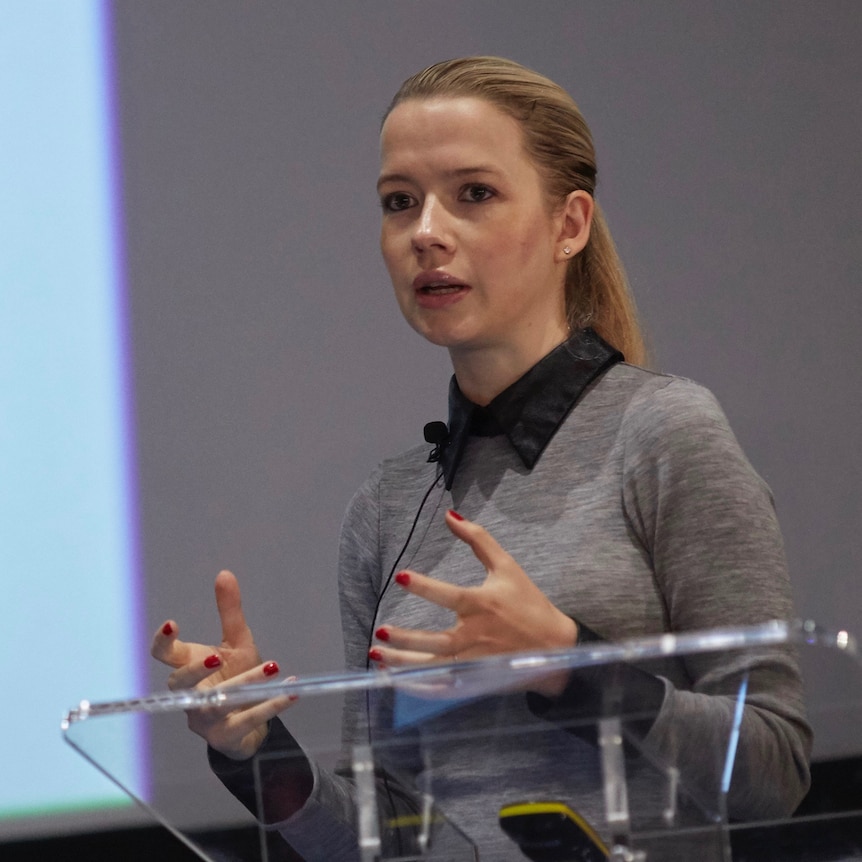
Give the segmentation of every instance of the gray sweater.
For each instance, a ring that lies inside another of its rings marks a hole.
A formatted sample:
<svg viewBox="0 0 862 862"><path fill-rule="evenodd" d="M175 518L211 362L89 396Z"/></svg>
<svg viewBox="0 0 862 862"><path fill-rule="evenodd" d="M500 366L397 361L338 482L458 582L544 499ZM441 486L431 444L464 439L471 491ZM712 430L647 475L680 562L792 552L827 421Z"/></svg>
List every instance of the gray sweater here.
<svg viewBox="0 0 862 862"><path fill-rule="evenodd" d="M689 381L617 363L587 386L530 470L505 435L467 437L450 492L438 481L422 511L414 535L398 565L462 585L479 585L486 575L467 547L453 538L442 516L451 507L489 530L556 606L607 640L792 618L792 608L782 544L769 490L747 461L712 394ZM432 761L412 768L432 775L435 799L445 817L479 845L481 860L524 858L497 826L501 805L536 798L565 799L603 832L601 781L596 746L556 725L554 704L539 718L523 693L469 703L425 726L457 727L458 737L433 748ZM453 623L449 613L389 585L375 608L423 497L440 468L426 462L427 447L418 447L383 463L355 495L345 516L340 547L339 579L347 668L365 670L370 634L381 622L417 628L445 628ZM753 819L789 816L807 789L810 731L805 721L799 673L791 655L771 650L752 665L728 807L731 818ZM656 807L660 781L649 758L703 774L708 796L714 791L733 717L735 697L743 671L743 658L707 656L684 662L670 661L653 670L665 687L661 709L642 744L650 756L635 760L629 773L634 806ZM307 859L353 859L357 836L349 779L313 766L314 789L304 808L278 828ZM364 701L345 708L344 744L367 737ZM523 732L494 739L493 728L521 728Z"/></svg>

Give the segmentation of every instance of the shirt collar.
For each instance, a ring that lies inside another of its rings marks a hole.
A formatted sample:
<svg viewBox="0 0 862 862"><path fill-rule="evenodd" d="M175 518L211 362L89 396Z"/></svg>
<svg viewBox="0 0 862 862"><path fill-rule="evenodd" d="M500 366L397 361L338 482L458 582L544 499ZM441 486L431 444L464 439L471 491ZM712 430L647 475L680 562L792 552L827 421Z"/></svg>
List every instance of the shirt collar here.
<svg viewBox="0 0 862 862"><path fill-rule="evenodd" d="M451 486L469 436L494 436L504 433L526 467L532 469L559 427L589 384L614 364L623 360L623 355L590 329L576 331L567 341L553 350L483 408L468 400L461 391L454 376L451 380L449 394L449 438L440 458L448 490Z"/></svg>

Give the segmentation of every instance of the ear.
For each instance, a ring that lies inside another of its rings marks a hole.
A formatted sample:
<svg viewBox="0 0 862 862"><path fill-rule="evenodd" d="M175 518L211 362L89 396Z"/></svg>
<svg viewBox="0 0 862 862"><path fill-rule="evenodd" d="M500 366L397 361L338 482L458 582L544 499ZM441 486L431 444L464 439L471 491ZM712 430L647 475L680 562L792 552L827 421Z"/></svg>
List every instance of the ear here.
<svg viewBox="0 0 862 862"><path fill-rule="evenodd" d="M581 190L576 190L568 194L559 212L560 229L555 248L555 261L567 261L572 259L583 250L589 239L594 209L594 200L588 192Z"/></svg>

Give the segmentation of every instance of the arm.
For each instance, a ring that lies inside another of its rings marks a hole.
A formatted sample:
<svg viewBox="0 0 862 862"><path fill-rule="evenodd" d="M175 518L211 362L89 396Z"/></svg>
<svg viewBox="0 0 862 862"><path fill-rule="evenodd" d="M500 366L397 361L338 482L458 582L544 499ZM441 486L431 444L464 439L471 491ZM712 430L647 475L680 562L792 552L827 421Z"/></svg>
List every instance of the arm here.
<svg viewBox="0 0 862 862"><path fill-rule="evenodd" d="M283 820L302 808L313 787L313 768L298 745L275 716L294 702L294 697L282 696L237 709L205 708L187 712L188 727L207 741L208 757L213 771L233 794L263 822ZM215 580L215 596L222 627L222 641L217 647L180 640L178 626L174 620L166 621L154 635L151 651L154 658L174 668L167 685L173 690L195 687L204 689L258 682L279 673L276 662L262 662L242 610L239 585L233 573L222 571ZM261 773L264 790L264 811L258 811L253 763L256 755L276 752L282 755L277 761L262 760Z"/></svg>
<svg viewBox="0 0 862 862"><path fill-rule="evenodd" d="M635 532L649 554L666 607L669 630L678 632L791 618L793 613L783 547L769 489L749 465L714 398L704 388L676 379L647 399L634 400L625 418L626 454L623 494L625 510ZM668 684L664 705L646 741L662 756L687 765L703 762L703 751L722 751L729 736L737 691L744 672L749 669L749 688L728 802L731 818L749 819L790 815L807 789L811 733L805 719L800 673L791 653L781 650L766 650L756 656L704 656L687 660L685 669L692 684L684 689Z"/></svg>
<svg viewBox="0 0 862 862"><path fill-rule="evenodd" d="M342 862L359 858L355 788L352 776L352 745L368 741L365 694L348 693L343 711L343 754L334 772L321 769L312 759L307 759L312 773L311 790L301 809L285 820L269 817L265 821L308 860L335 860ZM367 669L366 656L377 596L382 586L381 566L378 547L378 487L380 470L373 473L351 500L343 521L339 547L338 575L346 670L363 671ZM376 782L378 810L384 820L415 814L418 809L415 795L391 777L378 773ZM264 745L264 751L288 752L292 760L302 749L276 720ZM412 851L409 832L398 834L380 827L385 849L396 856ZM277 788L277 776L273 775L270 782Z"/></svg>

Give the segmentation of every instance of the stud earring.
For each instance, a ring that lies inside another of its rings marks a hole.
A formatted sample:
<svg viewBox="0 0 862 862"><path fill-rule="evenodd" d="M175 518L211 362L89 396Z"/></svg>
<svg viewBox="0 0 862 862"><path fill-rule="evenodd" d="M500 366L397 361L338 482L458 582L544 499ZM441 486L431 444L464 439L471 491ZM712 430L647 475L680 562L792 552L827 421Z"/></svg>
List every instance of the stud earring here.
<svg viewBox="0 0 862 862"><path fill-rule="evenodd" d="M568 255L571 254L571 248L567 246L563 248L564 254Z"/></svg>

